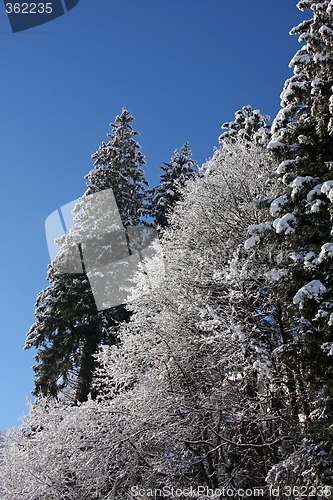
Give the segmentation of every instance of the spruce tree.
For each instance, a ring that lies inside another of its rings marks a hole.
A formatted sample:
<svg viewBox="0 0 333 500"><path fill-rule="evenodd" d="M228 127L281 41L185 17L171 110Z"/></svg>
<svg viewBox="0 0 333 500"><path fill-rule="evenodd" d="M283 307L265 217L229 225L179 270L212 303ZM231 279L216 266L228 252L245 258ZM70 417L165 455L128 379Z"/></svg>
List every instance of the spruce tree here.
<svg viewBox="0 0 333 500"><path fill-rule="evenodd" d="M91 156L95 160L94 165L94 169L89 172L86 177L89 183L86 194L91 194L106 189L112 189L113 191L122 222L125 227L140 224L144 212L144 208L148 183L144 176L141 166L145 164L144 156L140 150L140 146L134 138L138 135L138 132L134 131L131 124L134 119L126 108L123 108L121 115L116 117L115 123L111 124L112 132L106 135L111 139L108 143L103 142L96 153Z"/></svg>
<svg viewBox="0 0 333 500"><path fill-rule="evenodd" d="M323 354L322 343L332 341L331 335L330 316L333 311L331 303L332 295L332 262L331 258L332 232L331 190L332 180L333 121L331 108L333 79L333 34L332 28L333 8L329 1L322 2L302 1L297 5L301 9L309 8L314 16L293 29L291 33L300 35L299 40L305 43L292 59L291 64L294 68L294 74L285 84L281 97L282 108L274 121L272 128L272 139L269 145L281 162L277 168L279 195L271 204L271 212L275 217L273 225L279 244L288 252L293 262L287 266L290 273L289 285L284 298L284 307L290 336L296 334L305 334L312 352L309 356L307 369L312 384L321 375L325 378L328 358Z"/></svg>
<svg viewBox="0 0 333 500"><path fill-rule="evenodd" d="M299 35L299 41L304 44L290 62L295 74L286 81L281 97L281 108L272 125L272 138L268 146L280 163L274 173L276 194L270 201L271 220L264 226L270 229L264 239L270 250L270 270L267 275L271 277L271 298L280 332L281 346L277 352L284 362L286 383L290 397L290 424L295 433L295 442L299 444L303 441L302 447L295 446L293 457L286 460L284 473L280 467L276 477L284 478L287 485L292 471L302 478L304 470L311 470L322 481L331 481L323 459L326 453L333 453L329 445L333 413L333 367L332 363L333 343L333 282L332 278L333 264L332 220L333 182L332 164L333 156L332 98L333 74L333 32L332 28L333 8L332 2L303 0L298 3L299 10L309 9L313 15L290 32Z"/></svg>
<svg viewBox="0 0 333 500"><path fill-rule="evenodd" d="M34 369L36 373L35 394L39 394L56 396L67 387L73 387L75 401L85 401L89 393L92 376L96 364L94 356L101 344L114 344L117 340L117 331L120 323L129 319L130 314L123 305L102 311L97 309L88 278L85 273L70 274L61 271L60 261L63 256L61 250L55 260L50 264L48 274L50 285L38 295L35 314L36 320L28 332L25 348L34 347L38 349L35 359L37 363ZM131 124L134 118L124 107L121 115L116 117L107 143L103 142L97 152L92 156L95 160L94 167L87 175L88 183L87 190L82 199L83 203L91 195L107 189L112 189L124 227L140 224L145 202L146 189L148 185L141 167L145 162L135 137L138 133L134 131ZM77 221L67 238L85 224L90 224L93 228L101 225L101 218L108 214L98 213L99 220L87 220L87 212L77 216ZM65 246L67 236L62 240Z"/></svg>
<svg viewBox="0 0 333 500"><path fill-rule="evenodd" d="M235 142L240 139L252 141L262 145L266 145L270 134L270 128L267 122L271 117L268 115L262 115L259 109L253 110L251 106L247 105L248 106L243 106L241 110L236 111L234 120L232 121L223 123L222 129L228 129L227 131L222 133L219 138L220 143Z"/></svg>
<svg viewBox="0 0 333 500"><path fill-rule="evenodd" d="M197 162L192 159L192 152L187 141L180 150L176 149L169 163L164 162L161 168L163 172L160 178L160 183L151 193L152 196L150 213L153 215L157 224L162 227L167 227L169 223L168 218L176 204L181 198L181 190L184 186L187 180L192 179L197 175Z"/></svg>

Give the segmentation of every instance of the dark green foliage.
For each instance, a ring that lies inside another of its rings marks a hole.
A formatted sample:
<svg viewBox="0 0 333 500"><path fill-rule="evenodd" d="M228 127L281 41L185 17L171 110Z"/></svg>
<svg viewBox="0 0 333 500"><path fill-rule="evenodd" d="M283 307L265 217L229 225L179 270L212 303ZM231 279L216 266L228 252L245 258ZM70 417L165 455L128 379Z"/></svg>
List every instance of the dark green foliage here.
<svg viewBox="0 0 333 500"><path fill-rule="evenodd" d="M141 166L145 164L144 156L140 150L140 146L134 139L139 133L134 131L131 124L134 119L125 107L123 109L121 115L116 117L114 124L111 124L112 132L106 135L111 139L108 143L103 142L96 153L91 157L95 159L94 168L86 177L89 182L86 195L110 188L113 190L122 221L124 226L140 224L144 209L148 184L145 178Z"/></svg>
<svg viewBox="0 0 333 500"><path fill-rule="evenodd" d="M74 392L74 400L83 401L87 399L96 362L94 357L101 344L113 344L117 342L117 330L120 323L129 319L130 313L121 305L105 311L97 310L89 282L86 274L72 274L60 273L57 269L57 257L50 266L48 274L50 285L38 295L35 314L36 320L28 333L25 348L34 347L38 349L36 357L37 364L34 368L36 373L35 394L39 394L56 396L67 388ZM134 137L137 133L132 128L133 116L124 108L113 124L109 142L103 144L93 156L95 168L86 176L89 182L86 196L108 188L112 188L124 226L140 224L142 214L144 209L146 181L141 166L144 162L144 158Z"/></svg>
<svg viewBox="0 0 333 500"><path fill-rule="evenodd" d="M152 196L151 201L150 215L154 217L156 224L162 227L167 227L169 223L168 218L177 202L181 201L181 196L180 192L187 180L192 179L198 174L196 161L192 159L192 153L187 141L180 150L176 149L169 163L165 163L160 167L163 172L160 178L160 184L151 192Z"/></svg>
<svg viewBox="0 0 333 500"><path fill-rule="evenodd" d="M266 245L270 245L279 250L279 257L270 265L286 272L285 276L272 285L272 301L280 308L280 321L284 332L282 356L288 375L292 428L298 429L294 458L287 460L288 466L293 467L293 459L302 470L302 459L305 463L307 454L298 447L304 439L319 451L332 453L331 447L327 446L332 437L330 427L333 422L333 359L330 353L333 346L333 246L332 230L333 174L332 170L333 152L332 105L333 69L333 33L332 29L333 9L330 1L317 2L301 1L297 7L311 10L312 18L293 29L291 33L300 35L299 40L305 43L291 61L295 73L285 84L281 97L282 108L272 124L272 138L269 146L279 163L275 174L277 194L271 205L271 214L274 218L272 231L265 239Z"/></svg>

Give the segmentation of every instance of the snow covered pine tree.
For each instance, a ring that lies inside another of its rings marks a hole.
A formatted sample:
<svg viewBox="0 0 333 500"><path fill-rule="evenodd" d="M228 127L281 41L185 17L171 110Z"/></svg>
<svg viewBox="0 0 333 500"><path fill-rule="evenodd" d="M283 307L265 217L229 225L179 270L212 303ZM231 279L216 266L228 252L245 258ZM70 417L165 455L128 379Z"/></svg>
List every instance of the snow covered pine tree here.
<svg viewBox="0 0 333 500"><path fill-rule="evenodd" d="M176 204L181 198L180 192L188 179L192 179L198 174L197 163L192 158L192 153L187 141L183 146L180 150L176 149L169 163L165 163L160 167L164 172L161 176L159 185L151 191L152 196L151 201L150 214L154 217L156 224L162 227L168 227L168 218Z"/></svg>
<svg viewBox="0 0 333 500"><path fill-rule="evenodd" d="M123 305L102 311L97 310L89 282L86 274L70 274L57 272L57 258L49 265L48 278L51 284L38 295L35 314L36 321L28 331L25 348L34 347L38 349L36 357L37 364L34 368L36 373L35 394L51 395L55 396L66 387L73 387L76 401L85 401L88 395L95 364L94 356L100 344L111 344L116 343L118 324L129 319L130 314ZM87 175L88 187L83 199L89 195L109 188L113 191L123 225L127 226L140 224L144 208L146 193L148 185L141 167L145 162L135 137L138 133L133 130L131 123L134 119L124 107L121 115L116 117L111 133L107 134L110 139L109 143L104 142L93 156L95 160L94 167Z"/></svg>
<svg viewBox="0 0 333 500"><path fill-rule="evenodd" d="M222 125L222 129L227 129L226 132L222 133L219 138L220 144L234 142L240 139L244 139L249 141L253 141L258 144L266 145L270 134L270 127L267 123L271 116L261 114L260 110L256 109L254 111L250 105L246 105L240 110L236 111L234 121L226 122Z"/></svg>
<svg viewBox="0 0 333 500"><path fill-rule="evenodd" d="M272 251L271 269L268 273L271 279L271 299L276 309L276 318L280 328L281 345L276 355L283 359L290 412L289 421L294 433L294 443L291 452L280 454L286 459L274 468L269 475L269 482L276 485L289 484L296 472L298 485L332 485L333 364L333 282L332 278L333 264L332 220L333 184L333 34L332 26L333 1L302 0L298 4L299 10L309 9L313 16L292 30L290 34L298 34L300 43L305 43L293 58L290 64L294 69L294 75L286 81L281 96L281 108L274 121L272 127L272 138L268 146L279 161L279 166L274 174L276 193L270 204L271 219L266 225L270 230L257 236L257 243L261 238Z"/></svg>

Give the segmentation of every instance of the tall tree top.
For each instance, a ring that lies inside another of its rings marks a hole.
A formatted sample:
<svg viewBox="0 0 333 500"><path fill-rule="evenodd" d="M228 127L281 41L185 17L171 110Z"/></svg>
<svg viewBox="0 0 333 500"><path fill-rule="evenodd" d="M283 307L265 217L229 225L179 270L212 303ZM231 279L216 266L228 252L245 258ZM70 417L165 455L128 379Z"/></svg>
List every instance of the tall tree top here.
<svg viewBox="0 0 333 500"><path fill-rule="evenodd" d="M306 158L314 160L313 167L315 172L318 165L330 160L333 143L333 97L332 93L333 79L333 5L329 0L323 1L313 1L303 0L298 3L299 10L309 9L312 13L312 18L304 21L291 30L291 34L299 34L299 41L304 44L291 60L290 65L294 71L294 75L286 81L281 96L281 104L282 108L274 120L272 127L272 140L269 146L282 158L288 156L296 161L290 165L301 167Z"/></svg>
<svg viewBox="0 0 333 500"><path fill-rule="evenodd" d="M241 110L236 111L234 121L226 122L222 125L221 129L228 129L227 131L220 135L219 140L222 143L233 142L240 138L250 140L254 139L258 144L266 144L269 136L269 127L266 122L270 119L270 115L262 115L259 109L253 110L251 106L247 105L248 106L243 106Z"/></svg>
<svg viewBox="0 0 333 500"><path fill-rule="evenodd" d="M156 223L163 227L168 226L168 216L172 211L175 205L181 198L181 190L184 186L187 180L195 177L198 173L197 165L196 161L192 159L192 152L187 141L180 150L176 149L169 163L164 162L160 168L163 172L160 178L160 183L152 192L151 211L155 217Z"/></svg>
<svg viewBox="0 0 333 500"><path fill-rule="evenodd" d="M107 135L110 139L109 143L104 142L93 156L95 160L94 167L87 175L88 183L87 191L75 208L76 213L75 224L68 233L58 240L62 248L49 267L48 278L51 284L37 296L35 315L36 320L27 335L25 348L37 347L35 373L36 371L35 394L56 395L69 387L75 388L75 400L84 401L88 396L92 376L96 363L94 356L98 350L100 344L112 344L116 342L118 324L128 320L130 313L122 306L114 307L104 311L97 310L91 287L91 275L83 273L82 262L87 265L82 244L89 242L96 246L93 255L97 260L110 253L110 241L104 241L105 232L112 226L113 215L117 223L119 218L118 210L124 226L140 224L147 184L141 167L144 163L144 158L139 145L134 139L137 134L130 125L134 118L124 107L121 115L116 117L115 123L111 125L112 131ZM74 259L75 269L69 269ZM117 205L115 215L114 198Z"/></svg>
<svg viewBox="0 0 333 500"><path fill-rule="evenodd" d="M147 190L148 184L141 166L145 164L144 156L140 150L141 147L138 142L134 139L139 133L133 130L131 123L135 119L126 108L123 108L121 114L115 118L115 122L111 124L111 133L106 134L110 139L108 143L103 142L97 151L91 156L95 160L94 169L89 172L86 177L88 180L88 188L85 194L91 194L102 190L111 188L113 190L122 221L124 225L137 225L140 221L142 215L144 211L144 201Z"/></svg>

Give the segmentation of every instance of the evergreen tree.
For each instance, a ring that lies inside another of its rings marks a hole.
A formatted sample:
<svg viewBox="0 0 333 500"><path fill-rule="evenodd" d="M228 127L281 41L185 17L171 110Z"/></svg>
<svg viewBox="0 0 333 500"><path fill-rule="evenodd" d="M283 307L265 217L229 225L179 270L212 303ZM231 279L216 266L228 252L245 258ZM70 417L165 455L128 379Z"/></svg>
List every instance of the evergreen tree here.
<svg viewBox="0 0 333 500"><path fill-rule="evenodd" d="M313 15L290 32L299 35L299 41L305 43L290 62L295 74L286 81L281 97L282 108L272 124L272 137L269 146L280 163L274 175L276 194L270 201L270 211L272 218L264 227L272 230L265 233L266 250L270 248L270 269L267 273L275 280L271 284L271 296L280 330L281 346L279 352L283 359L290 400L290 425L294 429L296 446L292 455L287 457L283 466L275 468L276 476L287 485L291 474L297 470L297 476L306 484L307 478L315 476L321 484L332 484L328 456L332 454L330 425L333 421L333 368L332 364L333 340L333 267L332 216L333 188L332 162L333 142L332 116L333 56L333 2L304 0L297 3L300 10L309 9ZM261 235L251 234L259 240Z"/></svg>
<svg viewBox="0 0 333 500"><path fill-rule="evenodd" d="M168 218L176 204L181 198L181 190L184 186L187 180L192 179L197 175L197 163L192 158L192 152L187 141L183 146L180 150L176 149L169 163L164 162L161 168L163 172L160 178L160 183L156 188L152 190L151 213L154 217L157 224L162 227L168 227Z"/></svg>
<svg viewBox="0 0 333 500"><path fill-rule="evenodd" d="M100 344L114 344L117 340L118 324L129 319L130 314L123 305L98 312L87 275L83 273L70 274L62 272L59 263L64 256L63 250L72 236L79 234L83 227L86 234L87 227L93 229L103 226L102 221L108 214L98 213L98 221L96 215L89 221L89 211L83 207L83 211L77 215L76 223L71 231L62 239L62 249L49 267L48 276L50 285L38 295L35 314L36 320L28 333L25 348L34 347L38 349L36 357L37 364L34 368L36 373L35 394L56 395L63 389L73 387L75 401L84 401L89 394L92 377L96 362L94 357ZM133 118L125 108L111 125L112 131L108 135L110 141L103 144L93 156L95 160L94 167L87 175L88 188L81 201L90 200L89 195L112 188L122 222L125 227L140 224L145 202L145 192L148 185L141 167L145 161L135 137L138 133L134 131L131 124Z"/></svg>
<svg viewBox="0 0 333 500"><path fill-rule="evenodd" d="M222 123L222 129L228 129L227 131L220 135L219 139L220 143L234 142L240 139L251 140L259 144L264 145L266 144L270 134L270 128L267 122L270 118L270 116L261 114L259 109L252 110L252 106L248 105L237 111L236 112L234 121Z"/></svg>
<svg viewBox="0 0 333 500"><path fill-rule="evenodd" d="M86 177L89 182L86 194L91 194L106 189L112 189L113 191L122 222L125 227L140 224L144 212L148 183L145 178L141 166L145 164L144 156L140 150L140 146L135 139L139 132L134 131L131 125L134 118L124 107L121 115L116 117L115 123L111 124L112 132L106 135L111 139L108 143L103 142L96 153L91 156L95 160L94 165L94 169L90 171Z"/></svg>
<svg viewBox="0 0 333 500"><path fill-rule="evenodd" d="M271 147L279 159L283 160L277 168L279 195L271 204L271 213L276 216L273 224L278 242L293 258L293 263L288 265L289 277L288 282L293 285L285 291L284 308L290 334L305 334L310 348L307 370L312 385L321 372L325 379L328 358L324 355L321 345L331 340L330 315L333 311L329 304L332 299L332 262L331 258L332 226L331 198L333 147L332 110L330 104L332 100L333 72L333 33L331 29L333 16L333 7L329 1L319 2L301 1L297 6L301 9L309 8L314 16L291 31L300 35L299 40L305 43L292 60L291 64L294 68L294 76L285 83L282 95L282 108L273 122Z"/></svg>

